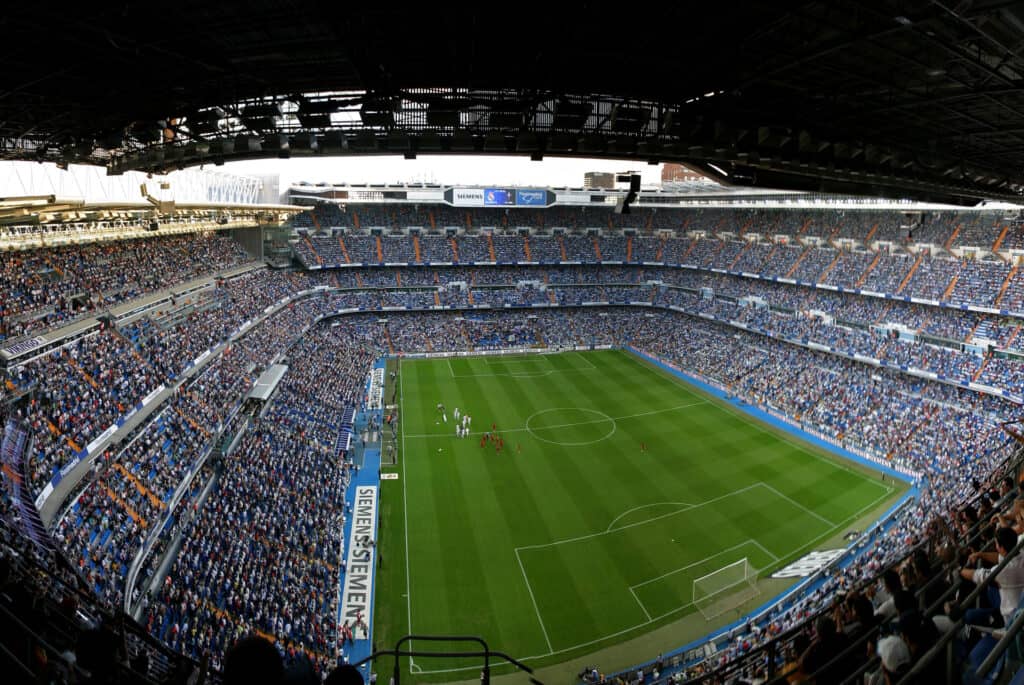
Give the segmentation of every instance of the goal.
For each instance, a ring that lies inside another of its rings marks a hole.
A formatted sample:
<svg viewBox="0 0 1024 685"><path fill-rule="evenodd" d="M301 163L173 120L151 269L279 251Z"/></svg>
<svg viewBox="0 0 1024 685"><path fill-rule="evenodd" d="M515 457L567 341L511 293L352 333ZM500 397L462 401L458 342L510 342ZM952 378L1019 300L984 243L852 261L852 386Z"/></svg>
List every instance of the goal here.
<svg viewBox="0 0 1024 685"><path fill-rule="evenodd" d="M748 558L744 558L693 580L693 603L707 621L721 615L755 597L759 592L756 586L757 570L750 565Z"/></svg>

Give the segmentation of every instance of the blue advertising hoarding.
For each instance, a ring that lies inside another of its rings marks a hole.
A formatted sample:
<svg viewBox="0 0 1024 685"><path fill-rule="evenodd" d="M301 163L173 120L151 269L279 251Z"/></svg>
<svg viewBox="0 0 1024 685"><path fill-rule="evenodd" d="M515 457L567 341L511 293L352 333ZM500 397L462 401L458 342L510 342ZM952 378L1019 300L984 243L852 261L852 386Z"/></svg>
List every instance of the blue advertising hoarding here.
<svg viewBox="0 0 1024 685"><path fill-rule="evenodd" d="M521 206L545 206L547 203L547 191L538 189L518 189L516 192L515 204Z"/></svg>

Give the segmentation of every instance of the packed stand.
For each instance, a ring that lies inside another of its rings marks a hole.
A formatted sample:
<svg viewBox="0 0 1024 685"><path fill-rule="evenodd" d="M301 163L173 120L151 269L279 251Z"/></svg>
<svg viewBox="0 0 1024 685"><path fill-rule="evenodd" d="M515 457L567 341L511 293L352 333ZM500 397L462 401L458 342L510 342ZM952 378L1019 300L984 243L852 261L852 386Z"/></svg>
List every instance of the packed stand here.
<svg viewBox="0 0 1024 685"><path fill-rule="evenodd" d="M0 253L0 340L54 327L81 315L119 304L144 294L170 287L247 262L249 258L239 244L233 240L206 233L201 234L120 241L115 244L93 244Z"/></svg>

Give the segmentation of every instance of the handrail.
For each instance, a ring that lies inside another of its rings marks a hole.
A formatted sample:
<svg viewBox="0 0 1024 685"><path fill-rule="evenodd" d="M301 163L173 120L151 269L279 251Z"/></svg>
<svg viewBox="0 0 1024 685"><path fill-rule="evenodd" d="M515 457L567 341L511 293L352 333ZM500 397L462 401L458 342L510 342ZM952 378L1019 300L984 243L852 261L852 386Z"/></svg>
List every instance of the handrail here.
<svg viewBox="0 0 1024 685"><path fill-rule="evenodd" d="M1019 612L1015 619L1007 628L1003 635L992 650L979 666L976 671L976 675L981 678L991 670L996 662L1013 642L1024 626L1024 612Z"/></svg>
<svg viewBox="0 0 1024 685"><path fill-rule="evenodd" d="M400 685L401 673L399 657L415 657L419 656L431 658L481 657L485 660L480 678L481 685L490 685L490 661L492 657L497 657L529 675L529 681L534 685L545 685L533 676L534 670L520 661L503 652L491 650L486 641L477 636L454 636L420 635L413 634L404 636L397 641L393 649L377 651L352 665L357 668L382 656L394 656L393 685ZM401 644L415 640L433 642L472 642L482 646L484 651L445 651L401 650Z"/></svg>
<svg viewBox="0 0 1024 685"><path fill-rule="evenodd" d="M910 685L931 662L945 651L947 646L960 634L960 630L965 624L965 619L962 615L953 627L949 630L919 659L905 676L898 681L898 685ZM976 586L958 605L965 606L972 604L980 595L983 591L987 591L999 574L1024 548L1024 541L1019 541L1014 547L991 571L984 581Z"/></svg>

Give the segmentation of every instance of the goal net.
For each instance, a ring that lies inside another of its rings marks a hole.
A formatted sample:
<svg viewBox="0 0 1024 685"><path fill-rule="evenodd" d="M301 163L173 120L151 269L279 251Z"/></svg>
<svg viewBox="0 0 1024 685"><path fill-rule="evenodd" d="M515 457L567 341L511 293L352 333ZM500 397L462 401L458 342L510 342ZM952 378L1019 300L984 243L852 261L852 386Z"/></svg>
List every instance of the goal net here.
<svg viewBox="0 0 1024 685"><path fill-rule="evenodd" d="M693 603L707 621L713 619L755 597L759 592L756 586L757 572L750 564L746 557L740 560L693 580Z"/></svg>

